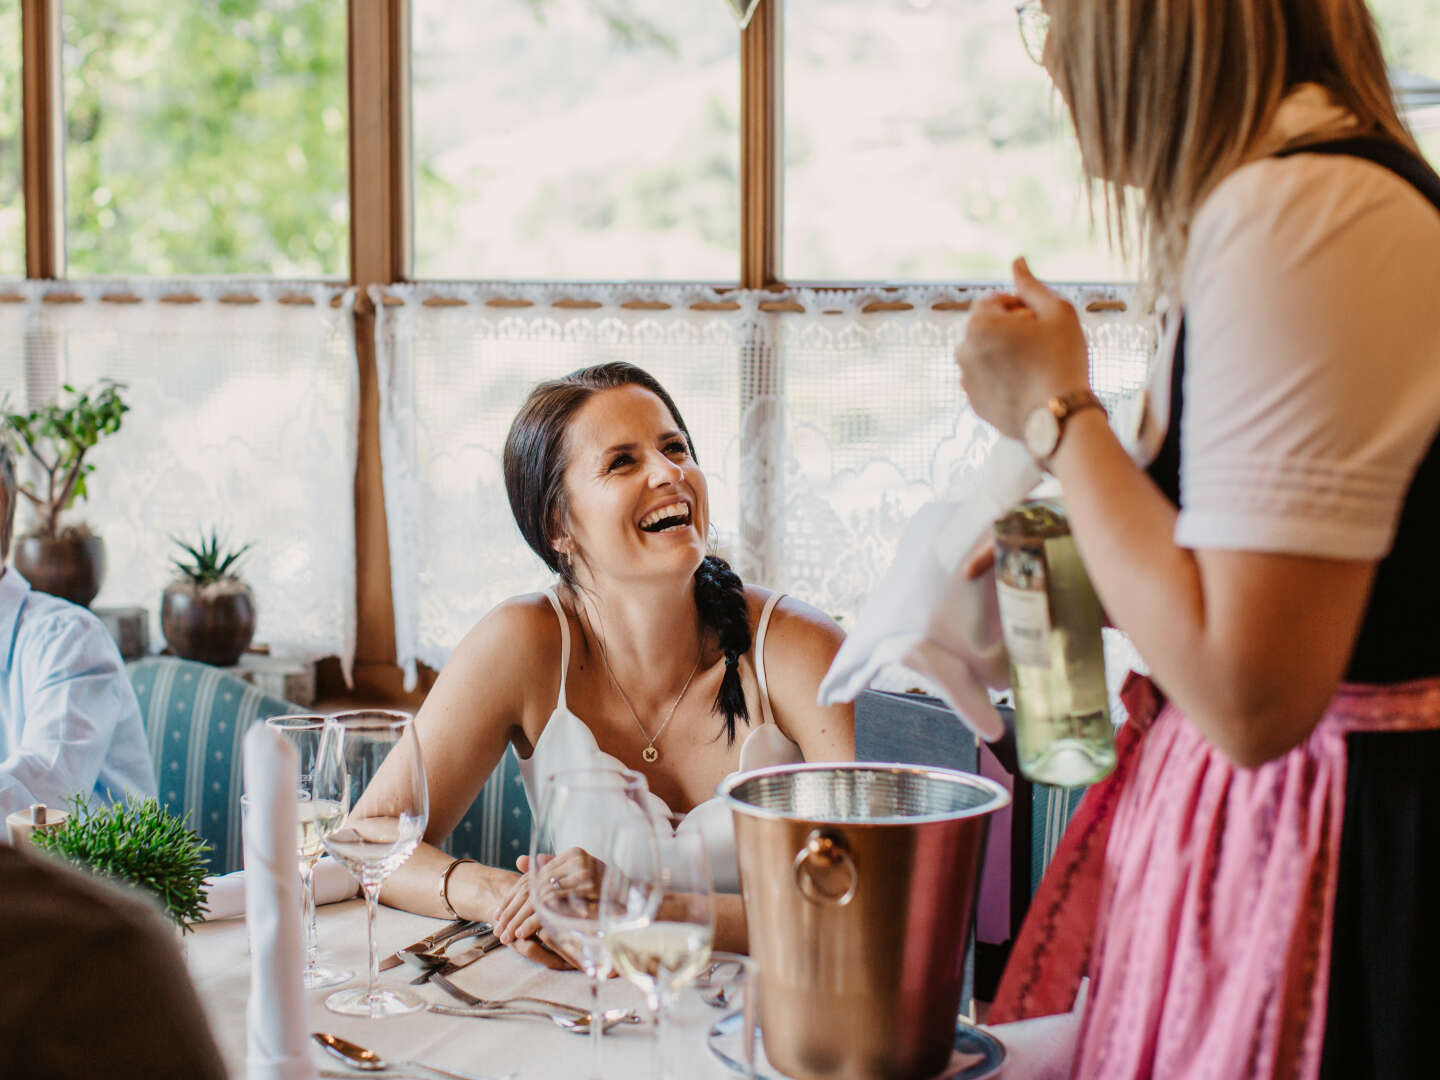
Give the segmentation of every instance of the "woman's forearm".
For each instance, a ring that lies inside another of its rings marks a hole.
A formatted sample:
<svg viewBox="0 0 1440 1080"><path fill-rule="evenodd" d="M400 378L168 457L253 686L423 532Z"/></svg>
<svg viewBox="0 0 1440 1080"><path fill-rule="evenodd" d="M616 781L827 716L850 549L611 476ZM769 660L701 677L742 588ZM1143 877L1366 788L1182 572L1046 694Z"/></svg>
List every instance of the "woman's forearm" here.
<svg viewBox="0 0 1440 1080"><path fill-rule="evenodd" d="M423 844L385 881L380 899L389 906L438 918L451 918L440 895L441 877L455 858L430 844ZM492 920L517 878L517 873L475 863L465 863L455 868L448 879L446 894L457 916L477 920Z"/></svg>

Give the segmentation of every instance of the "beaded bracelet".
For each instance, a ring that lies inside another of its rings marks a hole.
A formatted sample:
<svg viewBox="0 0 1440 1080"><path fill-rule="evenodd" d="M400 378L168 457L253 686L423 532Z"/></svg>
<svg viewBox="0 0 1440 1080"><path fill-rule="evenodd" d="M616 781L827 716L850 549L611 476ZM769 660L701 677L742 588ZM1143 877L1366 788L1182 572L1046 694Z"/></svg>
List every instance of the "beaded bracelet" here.
<svg viewBox="0 0 1440 1080"><path fill-rule="evenodd" d="M448 865L439 878L438 893L441 901L448 913L448 917L452 919L460 918L448 898L448 888L451 876L458 866L465 863L476 863L476 860L469 858L456 858Z"/></svg>

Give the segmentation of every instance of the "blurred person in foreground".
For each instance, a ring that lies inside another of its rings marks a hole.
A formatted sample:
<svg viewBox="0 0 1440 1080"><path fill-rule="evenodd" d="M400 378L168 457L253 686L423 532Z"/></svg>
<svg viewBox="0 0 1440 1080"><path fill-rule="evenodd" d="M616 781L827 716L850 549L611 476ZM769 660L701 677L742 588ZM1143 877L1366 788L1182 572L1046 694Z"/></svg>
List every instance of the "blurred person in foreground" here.
<svg viewBox="0 0 1440 1080"><path fill-rule="evenodd" d="M87 1080L100 1076L141 1080L221 1080L227 1075L176 943L174 927L146 899L49 858L0 842L0 1051L0 1077L54 1080Z"/></svg>
<svg viewBox="0 0 1440 1080"><path fill-rule="evenodd" d="M58 808L77 795L107 803L126 795L155 796L156 783L137 701L116 646L99 619L87 609L33 589L23 576L7 563L14 530L18 494L13 462L7 447L0 440L0 823L11 813L37 803Z"/></svg>
<svg viewBox="0 0 1440 1080"><path fill-rule="evenodd" d="M1440 1002L1440 865L1440 640L1433 625L1440 602L1440 185L1398 114L1371 14L1362 0L1049 0L1021 5L1022 31L1069 107L1089 178L1104 192L1111 233L1139 244L1167 321L1134 457L1090 402L1086 343L1073 308L1016 261L1014 293L977 302L957 357L964 389L979 415L1028 445L1062 484L1075 539L1110 619L1134 641L1152 676L1130 678L1115 773L1088 792L1034 900L990 1015L993 1022L1052 1014L1056 1074L1086 1078L1408 1077L1434 1074L1429 1031ZM1090 979L1084 1007L1073 1006L1082 977Z"/></svg>
<svg viewBox="0 0 1440 1080"><path fill-rule="evenodd" d="M713 797L717 784L734 770L795 762L854 758L853 710L816 705L817 688L843 637L834 621L789 596L742 583L726 562L709 551L710 501L688 428L672 398L652 375L633 365L616 362L579 370L535 387L512 424L504 449L506 487L516 522L530 547L559 580L543 592L511 598L490 611L459 644L428 696L416 722L429 784L430 814L425 844L385 883L384 902L428 915L490 920L501 940L540 962L556 965L530 901L523 856L519 873L452 859L437 846L460 820L508 746L515 747L531 808L538 815L552 774L563 769L628 767L645 775L655 807L681 814L705 839L717 892L715 948L744 950L747 941L729 807Z"/></svg>

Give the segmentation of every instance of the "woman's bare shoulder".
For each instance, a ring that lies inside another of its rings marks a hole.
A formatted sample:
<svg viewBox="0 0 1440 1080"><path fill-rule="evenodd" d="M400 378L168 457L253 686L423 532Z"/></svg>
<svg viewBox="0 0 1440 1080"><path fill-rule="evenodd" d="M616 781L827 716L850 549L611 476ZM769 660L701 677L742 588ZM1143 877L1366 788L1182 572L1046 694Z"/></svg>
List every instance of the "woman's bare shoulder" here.
<svg viewBox="0 0 1440 1080"><path fill-rule="evenodd" d="M485 678L489 693L494 693L510 682L532 687L548 673L558 675L561 640L560 624L545 593L532 593L512 597L498 604L474 625L454 650L441 675L441 681L467 683L476 678Z"/></svg>
<svg viewBox="0 0 1440 1080"><path fill-rule="evenodd" d="M830 648L832 653L846 635L835 620L818 608L786 592L776 603L767 630L767 656L776 642L786 642L792 645L817 645ZM776 590L748 584L745 589L752 629L757 630L764 606Z"/></svg>

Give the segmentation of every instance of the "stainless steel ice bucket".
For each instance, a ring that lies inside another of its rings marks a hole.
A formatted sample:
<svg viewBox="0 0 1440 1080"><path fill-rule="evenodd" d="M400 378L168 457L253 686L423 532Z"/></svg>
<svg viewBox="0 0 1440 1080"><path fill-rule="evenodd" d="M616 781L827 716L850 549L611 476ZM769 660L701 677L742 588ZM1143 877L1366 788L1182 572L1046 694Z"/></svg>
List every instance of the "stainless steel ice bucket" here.
<svg viewBox="0 0 1440 1080"><path fill-rule="evenodd" d="M760 1024L766 1055L775 1068L799 1080L922 1080L940 1073L951 1055L962 984L966 945L990 815L1010 802L1006 790L985 778L952 770L899 764L847 763L791 765L750 771L727 778L718 791L732 807L750 950L758 962Z"/></svg>

